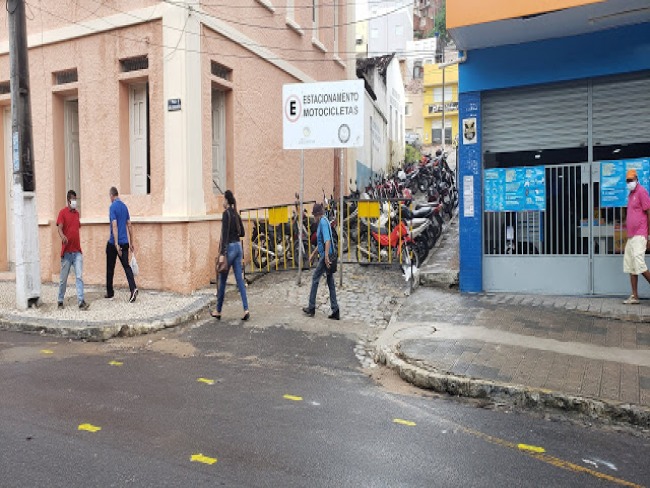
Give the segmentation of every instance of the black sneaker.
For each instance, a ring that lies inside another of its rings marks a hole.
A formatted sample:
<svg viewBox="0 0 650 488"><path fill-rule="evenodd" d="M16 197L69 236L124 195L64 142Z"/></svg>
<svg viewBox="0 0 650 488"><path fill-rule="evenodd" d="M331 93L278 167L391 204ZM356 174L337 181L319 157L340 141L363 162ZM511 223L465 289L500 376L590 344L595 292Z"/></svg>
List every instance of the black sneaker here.
<svg viewBox="0 0 650 488"><path fill-rule="evenodd" d="M89 309L89 304L88 304L84 301L82 301L79 305L79 309L83 311L85 311Z"/></svg>
<svg viewBox="0 0 650 488"><path fill-rule="evenodd" d="M306 315L310 317L314 317L315 315L315 309L312 309L308 307L304 307L303 310L303 311Z"/></svg>
<svg viewBox="0 0 650 488"><path fill-rule="evenodd" d="M64 304L62 302L58 302L58 309L64 309Z"/></svg>
<svg viewBox="0 0 650 488"><path fill-rule="evenodd" d="M336 320L340 320L340 312L341 311L337 310L333 312L328 316L328 319Z"/></svg>
<svg viewBox="0 0 650 488"><path fill-rule="evenodd" d="M112 300L114 299L114 295L105 294L104 297L104 298L108 300Z"/></svg>
<svg viewBox="0 0 650 488"><path fill-rule="evenodd" d="M129 303L131 303L135 302L138 294L138 290L136 287L131 294L131 295L129 299Z"/></svg>

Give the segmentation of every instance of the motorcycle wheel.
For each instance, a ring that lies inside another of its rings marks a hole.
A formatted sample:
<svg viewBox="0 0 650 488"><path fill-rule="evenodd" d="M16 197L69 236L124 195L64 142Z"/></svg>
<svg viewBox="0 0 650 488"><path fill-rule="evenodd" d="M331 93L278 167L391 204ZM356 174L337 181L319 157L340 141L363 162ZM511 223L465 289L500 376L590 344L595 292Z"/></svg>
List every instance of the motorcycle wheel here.
<svg viewBox="0 0 650 488"><path fill-rule="evenodd" d="M428 244L425 239L418 239L415 243L415 251L418 257L418 262L424 262L427 257L429 253L429 249Z"/></svg>
<svg viewBox="0 0 650 488"><path fill-rule="evenodd" d="M400 265L403 266L411 264L415 268L419 268L420 264L420 260L418 255L414 248L415 247L408 243L404 244L401 250L401 254Z"/></svg>
<svg viewBox="0 0 650 488"><path fill-rule="evenodd" d="M362 233L359 240L359 243L356 250L356 255L358 263L362 266L366 266L377 259L372 257L378 255L378 251L376 243L373 238L370 242L370 246L368 246L367 235L366 233Z"/></svg>
<svg viewBox="0 0 650 488"><path fill-rule="evenodd" d="M293 253L292 260L296 267L297 267L300 259L299 255L300 249L300 243L297 239L294 243ZM309 259L310 251L307 245L303 245L303 250L302 269L309 269Z"/></svg>
<svg viewBox="0 0 650 488"><path fill-rule="evenodd" d="M269 255L263 250L268 248L268 242L266 234L260 233L255 235L255 238L251 240L252 244L252 260L256 271L261 271L267 268Z"/></svg>

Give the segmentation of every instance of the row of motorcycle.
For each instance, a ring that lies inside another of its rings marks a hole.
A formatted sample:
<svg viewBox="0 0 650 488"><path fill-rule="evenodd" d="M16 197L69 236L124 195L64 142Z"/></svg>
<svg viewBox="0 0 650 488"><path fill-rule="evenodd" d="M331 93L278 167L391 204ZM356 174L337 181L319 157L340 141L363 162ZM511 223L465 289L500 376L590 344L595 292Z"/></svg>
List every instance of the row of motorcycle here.
<svg viewBox="0 0 650 488"><path fill-rule="evenodd" d="M419 267L442 234L445 218L451 218L458 203L454 172L448 166L445 153L438 153L433 157L425 155L419 163L408 165L387 175L378 175L362 191L358 188L351 188L348 196L344 197L341 234L339 240L339 204L331 197L327 198L323 190L323 202L334 240L341 249L344 260L355 259L361 265L376 263L398 263L405 267L410 266ZM316 223L305 209L301 220L297 195L289 221L278 225L270 225L269 220L251 215L247 218L251 231L249 235L253 266L258 270L294 268L299 264L299 257L302 251L302 267L309 267L308 256L316 245ZM375 201L379 207L379 215L365 216L368 210L360 212L360 202ZM302 240L300 236L300 226L302 226Z"/></svg>

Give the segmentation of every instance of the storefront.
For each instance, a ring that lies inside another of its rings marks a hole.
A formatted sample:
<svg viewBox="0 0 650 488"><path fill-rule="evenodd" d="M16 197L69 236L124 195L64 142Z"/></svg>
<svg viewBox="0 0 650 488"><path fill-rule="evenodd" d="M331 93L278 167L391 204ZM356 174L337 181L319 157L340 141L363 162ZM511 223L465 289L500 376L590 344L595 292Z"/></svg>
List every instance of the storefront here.
<svg viewBox="0 0 650 488"><path fill-rule="evenodd" d="M526 19L521 18L492 23L512 22L515 26L532 20L522 40L534 33L539 39L477 49L471 30L463 29L456 40L460 47L470 47L460 68L460 118L459 181L461 197L460 216L461 291L501 291L558 294L629 294L629 277L622 272L622 254L626 238L624 209L626 205L625 170L631 167L638 169L641 183L650 190L650 23L645 22L616 26L572 36L568 36L604 8L602 4L549 13L554 19ZM563 19L575 29L557 37L557 24ZM650 288L644 283L640 293L650 294ZM484 34L490 24L482 24ZM488 34L486 42L495 42Z"/></svg>

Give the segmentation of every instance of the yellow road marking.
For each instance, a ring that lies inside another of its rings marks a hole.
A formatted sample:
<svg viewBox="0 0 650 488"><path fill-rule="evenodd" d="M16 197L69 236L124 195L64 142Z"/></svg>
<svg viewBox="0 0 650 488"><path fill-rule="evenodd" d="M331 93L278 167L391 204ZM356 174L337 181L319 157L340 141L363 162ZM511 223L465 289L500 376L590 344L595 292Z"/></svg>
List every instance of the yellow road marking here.
<svg viewBox="0 0 650 488"><path fill-rule="evenodd" d="M396 418L396 419L393 420L394 423L403 425L408 426L416 426L416 423L414 422Z"/></svg>
<svg viewBox="0 0 650 488"><path fill-rule="evenodd" d="M205 464L211 465L216 463L218 459L214 458L212 458L202 455L204 454L198 453L200 454L195 454L191 456L191 462L199 462Z"/></svg>
<svg viewBox="0 0 650 488"><path fill-rule="evenodd" d="M198 378L197 381L198 382L204 383L208 385L214 385L215 381L211 379L202 378Z"/></svg>
<svg viewBox="0 0 650 488"><path fill-rule="evenodd" d="M302 401L303 399L303 398L299 396L287 395L289 394L285 395L284 394L283 398L288 400L295 401Z"/></svg>
<svg viewBox="0 0 650 488"><path fill-rule="evenodd" d="M43 354L49 355L54 354L54 351L47 349L42 349L40 352Z"/></svg>
<svg viewBox="0 0 650 488"><path fill-rule="evenodd" d="M618 485L634 488L643 488L643 486L588 468L539 452L527 450L522 450L518 447L524 444L517 444L471 429L465 427L459 426L460 430L493 444L499 445L508 448L517 450L533 458L559 468L567 470L575 473L588 474L598 479L611 482Z"/></svg>
<svg viewBox="0 0 650 488"><path fill-rule="evenodd" d="M545 453L546 451L544 448L525 444L518 444L517 446L520 450L532 452L537 453Z"/></svg>
<svg viewBox="0 0 650 488"><path fill-rule="evenodd" d="M123 364L123 362L117 361L110 361L108 364L112 366L122 366Z"/></svg>
<svg viewBox="0 0 650 488"><path fill-rule="evenodd" d="M86 423L78 426L78 430L82 431L86 431L94 433L100 431L102 427L91 425L93 424Z"/></svg>

